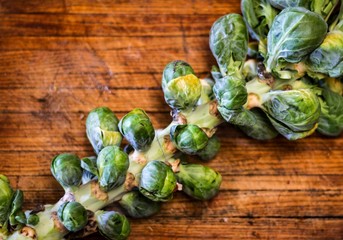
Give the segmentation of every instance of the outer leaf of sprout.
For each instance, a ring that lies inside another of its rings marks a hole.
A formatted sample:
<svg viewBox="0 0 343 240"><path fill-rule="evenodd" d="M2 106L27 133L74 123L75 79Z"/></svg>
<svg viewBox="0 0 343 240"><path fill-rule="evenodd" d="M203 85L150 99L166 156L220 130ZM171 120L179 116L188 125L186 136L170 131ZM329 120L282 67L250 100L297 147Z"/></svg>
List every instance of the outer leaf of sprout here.
<svg viewBox="0 0 343 240"><path fill-rule="evenodd" d="M143 218L151 216L155 214L160 211L161 206L161 202L159 202L153 201L147 198L139 192L137 191L133 191L125 194L119 202L120 206L124 208L126 212L130 217L137 218Z"/></svg>
<svg viewBox="0 0 343 240"><path fill-rule="evenodd" d="M23 192L20 190L16 190L14 194L14 195L11 206L11 210L9 218L9 222L12 228L16 230L20 229L25 223L26 225L26 217L23 211L22 212L23 196Z"/></svg>
<svg viewBox="0 0 343 240"><path fill-rule="evenodd" d="M201 95L201 85L200 81L194 74L192 67L187 63L183 61L177 60L179 61L174 61L167 64L163 72L162 85L165 100L170 107L174 109L180 110L184 110L188 109L193 108L196 104Z"/></svg>
<svg viewBox="0 0 343 240"><path fill-rule="evenodd" d="M343 130L343 96L326 88L322 90L321 103L321 113L320 117L317 131L322 134L327 136L331 136L335 137L340 135Z"/></svg>
<svg viewBox="0 0 343 240"><path fill-rule="evenodd" d="M85 184L90 181L97 179L98 174L97 167L97 158L94 156L90 156L92 157L86 157L81 159L81 166L83 170L82 180L82 184Z"/></svg>
<svg viewBox="0 0 343 240"><path fill-rule="evenodd" d="M126 175L129 165L129 160L128 156L125 152L121 151L119 147L115 146L107 146L101 150L99 154L97 159L98 179L100 187L106 192L107 192L119 186L124 183Z"/></svg>
<svg viewBox="0 0 343 240"><path fill-rule="evenodd" d="M127 239L129 235L131 230L129 222L125 216L117 212L113 211L97 211L95 214L98 226L99 232L108 239L111 240L122 240Z"/></svg>
<svg viewBox="0 0 343 240"><path fill-rule="evenodd" d="M254 117L252 120L252 124L246 125L244 126L240 126L240 129L247 135L255 139L262 140L267 140L275 138L278 134L278 133L271 123L270 121L265 114L261 110L257 108L254 108L250 110L250 116Z"/></svg>
<svg viewBox="0 0 343 240"><path fill-rule="evenodd" d="M100 107L92 110L89 114L86 121L86 130L87 136L89 140L93 147L94 151L98 154L103 147L109 146L113 146L120 145L122 138L121 134L120 134L117 126L119 121L115 115L109 108L105 107Z"/></svg>
<svg viewBox="0 0 343 240"><path fill-rule="evenodd" d="M248 32L245 24L242 17L238 14L229 14L219 18L212 26L210 32L210 36L209 43L212 53L216 59L222 76L225 76L231 74L237 74L237 70L239 71L243 67L244 61L246 57L248 49Z"/></svg>
<svg viewBox="0 0 343 240"><path fill-rule="evenodd" d="M139 187L139 191L146 197L154 201L160 201L164 202L172 199L174 190L176 186L176 178L170 166L168 166L165 162L155 160L150 162L144 167L142 171L141 176Z"/></svg>
<svg viewBox="0 0 343 240"><path fill-rule="evenodd" d="M208 161L212 159L216 156L220 149L220 145L221 145L218 137L214 135L210 138L209 139L207 144L206 147L196 153L203 161Z"/></svg>
<svg viewBox="0 0 343 240"><path fill-rule="evenodd" d="M312 1L313 0L269 0L269 1L274 7L279 9L282 10L285 8L292 7L303 7L307 9L310 9L310 5Z"/></svg>
<svg viewBox="0 0 343 240"><path fill-rule="evenodd" d="M343 32L339 31L332 31L327 34L324 40L321 45L310 54L308 59L307 64L311 71L316 72L322 73L330 76L331 77L339 77L343 76Z"/></svg>
<svg viewBox="0 0 343 240"><path fill-rule="evenodd" d="M3 232L7 233L7 223L11 208L10 206L11 206L13 195L14 193L10 185L8 178L5 176L0 174L0 233Z"/></svg>
<svg viewBox="0 0 343 240"><path fill-rule="evenodd" d="M119 129L122 134L127 140L133 148L139 151L144 151L149 147L153 140L155 136L155 131L150 119L146 113L141 109L136 108L124 116L120 121L118 125Z"/></svg>
<svg viewBox="0 0 343 240"><path fill-rule="evenodd" d="M244 19L249 29L250 34L253 38L257 40L266 38L273 21L275 17L278 13L278 10L273 7L267 0L241 0L241 8Z"/></svg>
<svg viewBox="0 0 343 240"><path fill-rule="evenodd" d="M184 125L175 125L171 127L170 132L170 136L172 141L177 148L181 151L187 154L195 154L202 149L206 147L208 141L208 137L204 131L196 125L190 124L186 124Z"/></svg>
<svg viewBox="0 0 343 240"><path fill-rule="evenodd" d="M82 180L82 175L83 171L81 167L81 162L78 156L74 154L68 153L64 153L58 155L53 158L51 165L51 171L56 180L60 183L63 188L67 189L71 189L80 185Z"/></svg>
<svg viewBox="0 0 343 240"><path fill-rule="evenodd" d="M265 61L267 72L276 71L282 67L285 62L292 63L300 62L307 55L319 46L325 37L327 30L327 25L321 16L302 7L291 7L285 9L279 14L275 18L272 26L268 34L268 52Z"/></svg>
<svg viewBox="0 0 343 240"><path fill-rule="evenodd" d="M221 184L222 178L220 174L209 167L198 164L184 164L179 164L179 170L176 174L178 182L182 184L182 190L188 195L196 199L201 200L208 200L214 197L218 193Z"/></svg>
<svg viewBox="0 0 343 240"><path fill-rule="evenodd" d="M88 219L87 212L86 210L80 203L76 202L64 202L59 208L57 213L58 217L61 222L69 231L74 232L78 231L85 227L87 223Z"/></svg>

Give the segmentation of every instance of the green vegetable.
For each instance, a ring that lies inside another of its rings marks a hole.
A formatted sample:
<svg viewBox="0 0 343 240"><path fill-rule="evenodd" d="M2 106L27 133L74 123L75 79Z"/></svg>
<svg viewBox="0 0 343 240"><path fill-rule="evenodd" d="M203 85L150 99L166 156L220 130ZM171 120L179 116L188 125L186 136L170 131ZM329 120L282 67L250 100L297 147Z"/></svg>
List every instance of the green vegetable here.
<svg viewBox="0 0 343 240"><path fill-rule="evenodd" d="M176 178L170 166L168 166L165 162L155 160L150 162L144 167L142 171L141 176L139 187L139 191L146 197L154 201L160 201L164 202L172 199L174 191L176 187Z"/></svg>
<svg viewBox="0 0 343 240"><path fill-rule="evenodd" d="M8 218L10 213L13 195L14 195L14 192L10 185L8 178L5 176L0 174L0 232L2 232L6 233L7 231L7 226Z"/></svg>
<svg viewBox="0 0 343 240"><path fill-rule="evenodd" d="M60 206L57 213L58 217L61 222L65 227L67 229L72 232L75 232L80 230L86 226L88 219L87 212L86 210L80 203L76 202L66 202Z"/></svg>
<svg viewBox="0 0 343 240"><path fill-rule="evenodd" d="M236 76L238 70L242 69L247 54L248 48L248 32L245 24L242 17L238 14L229 14L219 18L212 26L210 33L209 43L212 53L216 59L218 64L221 75L224 76L235 74Z"/></svg>
<svg viewBox="0 0 343 240"><path fill-rule="evenodd" d="M122 137L119 131L117 126L119 121L115 115L109 108L105 107L100 107L92 110L89 114L86 121L86 130L87 136L89 140L93 147L93 148L97 155L100 151L100 150L107 146L119 146L121 143Z"/></svg>
<svg viewBox="0 0 343 240"><path fill-rule="evenodd" d="M120 240L127 239L129 235L131 230L129 222L125 216L117 212L113 211L97 211L95 214L96 219L98 226L99 232L108 239L111 240Z"/></svg>
<svg viewBox="0 0 343 240"><path fill-rule="evenodd" d="M192 67L188 63L178 60L180 61L174 61L167 64L163 72L162 85L165 100L170 107L174 109L181 110L191 109L195 106L201 95L201 85L200 81L194 74Z"/></svg>
<svg viewBox="0 0 343 240"><path fill-rule="evenodd" d="M289 7L303 7L307 9L310 9L311 2L313 2L313 0L269 0L270 4L272 4L274 7L282 10Z"/></svg>
<svg viewBox="0 0 343 240"><path fill-rule="evenodd" d="M120 131L134 149L141 151L145 150L149 147L153 140L155 136L155 131L148 115L141 109L136 108L124 116L120 121L118 126Z"/></svg>
<svg viewBox="0 0 343 240"><path fill-rule="evenodd" d="M66 191L72 191L81 184L83 171L81 167L81 162L78 156L74 154L68 153L64 153L58 155L54 157L51 163L51 167L50 168L52 173L55 178L62 186Z"/></svg>
<svg viewBox="0 0 343 240"><path fill-rule="evenodd" d="M199 127L196 125L190 124L186 124L184 125L175 125L171 127L170 132L170 137L175 146L181 151L187 154L195 154L202 149L206 147L208 141L208 137L204 131Z"/></svg>
<svg viewBox="0 0 343 240"><path fill-rule="evenodd" d="M101 150L99 154L97 159L98 179L100 187L106 192L107 192L119 186L124 183L127 171L129 167L129 161L128 156L125 152L121 151L119 147L115 146L107 146Z"/></svg>
<svg viewBox="0 0 343 240"><path fill-rule="evenodd" d="M204 148L197 152L197 155L204 161L208 161L212 159L216 156L220 149L220 145L221 145L218 137L214 135L215 136L210 137L207 144Z"/></svg>
<svg viewBox="0 0 343 240"><path fill-rule="evenodd" d="M81 166L83 170L82 179L82 184L84 184L90 181L97 179L98 174L97 167L97 157L93 156L89 157L86 157L81 159Z"/></svg>
<svg viewBox="0 0 343 240"><path fill-rule="evenodd" d="M137 218L143 218L151 216L160 211L161 206L161 202L159 202L153 201L145 197L140 192L136 191L132 191L125 194L119 202L120 206L124 208L126 212L130 217Z"/></svg>
<svg viewBox="0 0 343 240"><path fill-rule="evenodd" d="M9 222L11 226L11 228L17 230L17 229L21 229L26 223L26 217L23 211L22 212L23 198L23 192L20 190L16 190L14 194L14 195L11 206L11 210L9 218Z"/></svg>
<svg viewBox="0 0 343 240"><path fill-rule="evenodd" d="M258 40L266 38L270 28L276 15L278 14L278 10L277 10L270 4L268 0L241 0L241 8L244 20L248 27L250 34L254 39Z"/></svg>
<svg viewBox="0 0 343 240"><path fill-rule="evenodd" d="M221 175L217 172L210 168L199 164L188 164L184 163L179 165L179 172L176 173L177 181L182 184L182 190L188 195L196 199L201 200L208 200L212 198L218 194L222 179Z"/></svg>
<svg viewBox="0 0 343 240"><path fill-rule="evenodd" d="M307 63L308 67L311 71L316 72L322 73L330 76L331 77L339 77L343 76L343 32L339 31L332 31L327 34L322 44L310 54Z"/></svg>
<svg viewBox="0 0 343 240"><path fill-rule="evenodd" d="M307 55L319 46L325 37L327 30L327 25L321 16L304 8L298 7L285 8L279 15L278 13L267 36L268 43L267 54L265 61L266 68L268 72L280 69L284 63L296 63L301 61Z"/></svg>

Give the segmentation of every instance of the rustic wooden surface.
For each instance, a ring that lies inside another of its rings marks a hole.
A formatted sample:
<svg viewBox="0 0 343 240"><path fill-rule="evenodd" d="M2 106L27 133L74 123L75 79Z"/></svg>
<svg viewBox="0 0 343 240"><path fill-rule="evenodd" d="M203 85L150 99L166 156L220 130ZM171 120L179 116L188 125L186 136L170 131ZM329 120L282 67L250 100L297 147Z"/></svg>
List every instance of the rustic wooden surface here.
<svg viewBox="0 0 343 240"><path fill-rule="evenodd" d="M182 59L189 62L200 77L205 77L214 61L208 46L208 32L213 22L220 16L230 12L240 12L238 0L232 1L195 0L191 1L171 0L118 1L112 0L55 0L51 1L33 0L0 0L0 173L8 175L15 188L23 189L25 196L25 208L31 208L38 204L56 202L64 193L51 175L49 169L50 161L55 154L63 152L73 152L83 156L92 155L92 149L85 136L85 119L88 111L97 106L106 105L115 111L120 117L136 106L146 110L151 117L155 126L160 128L167 125L170 120L168 107L164 102L160 82L162 69L171 60ZM178 192L172 201L164 205L162 211L152 218L141 220L132 220L132 239L343 239L343 138L329 139L316 134L306 139L290 142L281 137L263 142L250 139L232 126L221 125L219 134L222 144L221 152L209 165L222 173L223 179L221 192L216 198L208 202L197 202ZM97 234L87 239L104 239Z"/></svg>

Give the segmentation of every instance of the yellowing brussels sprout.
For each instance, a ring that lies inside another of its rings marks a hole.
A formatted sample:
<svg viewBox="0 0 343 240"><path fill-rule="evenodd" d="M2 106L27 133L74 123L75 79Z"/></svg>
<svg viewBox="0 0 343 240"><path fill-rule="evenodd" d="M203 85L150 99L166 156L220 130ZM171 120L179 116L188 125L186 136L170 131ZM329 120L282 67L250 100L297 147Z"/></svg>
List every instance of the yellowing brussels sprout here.
<svg viewBox="0 0 343 240"><path fill-rule="evenodd" d="M111 240L122 240L127 239L129 235L131 230L129 222L125 216L117 212L113 211L98 211L94 213L96 214L95 215L98 227L100 233L108 239Z"/></svg>
<svg viewBox="0 0 343 240"><path fill-rule="evenodd" d="M87 223L88 219L87 211L80 203L76 202L64 202L59 208L57 213L58 217L61 222L69 231L74 232L78 231L85 227Z"/></svg>
<svg viewBox="0 0 343 240"><path fill-rule="evenodd" d="M145 150L149 147L153 140L155 136L155 131L148 115L141 109L136 108L124 116L120 121L118 126L120 131L134 149L141 151Z"/></svg>
<svg viewBox="0 0 343 240"><path fill-rule="evenodd" d="M197 102L201 95L201 85L200 81L194 74L192 67L187 63L183 61L173 61L166 66L163 72L162 87L164 93L164 97L167 103L170 107L174 109L181 110L189 109L195 107Z"/></svg>
<svg viewBox="0 0 343 240"><path fill-rule="evenodd" d="M100 107L92 110L89 114L86 121L86 130L87 136L89 140L93 147L93 148L97 155L103 147L110 146L116 146L121 144L122 137L119 131L117 126L119 121L115 115L109 108L105 107Z"/></svg>
<svg viewBox="0 0 343 240"><path fill-rule="evenodd" d="M115 146L107 146L101 150L99 154L97 159L98 179L99 184L102 189L107 192L119 186L124 183L126 175L129 165L129 161L128 156L125 152L121 151L119 147Z"/></svg>
<svg viewBox="0 0 343 240"><path fill-rule="evenodd" d="M139 191L146 197L154 201L161 201L165 202L173 198L173 193L176 187L176 178L170 166L168 166L165 162L155 160L150 162L144 167L142 171L141 176L139 187Z"/></svg>
<svg viewBox="0 0 343 240"><path fill-rule="evenodd" d="M171 127L170 132L170 136L172 141L177 148L181 151L188 154L195 154L202 149L206 147L208 141L208 137L204 131L196 125L190 124L186 124L184 125L175 125Z"/></svg>
<svg viewBox="0 0 343 240"><path fill-rule="evenodd" d="M78 156L74 154L68 153L64 153L58 155L53 158L51 165L51 171L56 180L57 180L66 191L72 191L81 184L83 171L81 167L81 162Z"/></svg>

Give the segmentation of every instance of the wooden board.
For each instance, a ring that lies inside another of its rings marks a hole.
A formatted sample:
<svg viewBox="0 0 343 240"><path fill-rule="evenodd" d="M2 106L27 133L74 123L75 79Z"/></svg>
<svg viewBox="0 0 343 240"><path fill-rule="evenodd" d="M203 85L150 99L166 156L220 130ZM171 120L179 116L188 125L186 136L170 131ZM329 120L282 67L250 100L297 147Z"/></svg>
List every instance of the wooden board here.
<svg viewBox="0 0 343 240"><path fill-rule="evenodd" d="M187 1L175 0L125 1L103 0L60 0L48 1L0 0L0 173L8 175L15 188L23 189L25 196L25 208L29 209L38 204L53 203L62 196L63 190L49 173L50 161L55 154L63 152L74 152L81 156L92 155L92 150L85 135L85 118L91 109L100 105L107 105L121 117L136 106L146 110L157 128L165 127L170 122L169 107L164 103L160 80L164 66L170 61L180 59L188 61L194 68L199 77L206 77L214 61L208 46L208 33L212 24L218 17L231 12L240 12L240 1L225 1L203 0ZM220 171L223 176L223 182L220 194L208 203L195 201L178 192L172 201L163 205L162 211L152 218L141 220L131 220L132 232L130 239L339 239L343 239L343 137L328 138L315 134L308 138L291 143L280 136L271 141L259 141L250 139L233 126L224 123L220 128L219 134L222 144L221 152L214 160L206 164ZM104 239L99 235L93 235L86 239ZM114 203L110 208L118 207Z"/></svg>

